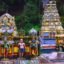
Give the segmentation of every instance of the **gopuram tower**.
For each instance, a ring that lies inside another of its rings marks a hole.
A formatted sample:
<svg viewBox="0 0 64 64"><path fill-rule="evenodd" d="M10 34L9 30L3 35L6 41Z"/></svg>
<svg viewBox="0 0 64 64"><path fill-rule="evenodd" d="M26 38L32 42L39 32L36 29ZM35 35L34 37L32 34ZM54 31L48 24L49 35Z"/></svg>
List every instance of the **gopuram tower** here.
<svg viewBox="0 0 64 64"><path fill-rule="evenodd" d="M61 22L60 23L60 18L56 5L56 1L52 0L51 0L48 2L49 3L45 5L44 10L43 21L42 22L41 33L40 34L42 35L46 32L50 32L48 33L53 32L56 34L59 33L57 34L62 34L63 32L62 33L63 28Z"/></svg>
<svg viewBox="0 0 64 64"><path fill-rule="evenodd" d="M54 36L61 34L63 34L63 28L61 23L60 18L56 5L56 1L54 0L49 0L49 1L46 5L45 3L44 10L43 19L42 17L43 21L42 19L42 25L40 33L41 38L40 42L41 40L41 48L45 49L55 49L56 47L57 42L56 41L56 37ZM45 51L44 49L43 53ZM50 51L51 50L49 50L49 51ZM52 50L52 51L53 51L54 50Z"/></svg>

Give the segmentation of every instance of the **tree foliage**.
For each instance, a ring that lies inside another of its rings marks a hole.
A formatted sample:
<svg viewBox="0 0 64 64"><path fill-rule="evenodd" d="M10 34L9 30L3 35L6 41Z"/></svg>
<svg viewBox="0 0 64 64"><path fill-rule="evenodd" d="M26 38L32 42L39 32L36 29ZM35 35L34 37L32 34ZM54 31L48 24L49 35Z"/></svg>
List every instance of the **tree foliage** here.
<svg viewBox="0 0 64 64"><path fill-rule="evenodd" d="M63 28L64 28L64 16L61 16L61 20Z"/></svg>
<svg viewBox="0 0 64 64"><path fill-rule="evenodd" d="M64 16L64 0L56 0L57 2L57 6L60 16Z"/></svg>
<svg viewBox="0 0 64 64"><path fill-rule="evenodd" d="M40 17L41 19L39 4L40 6L39 0L26 0L27 3L26 4L24 7L24 9L21 15L20 13L20 16L17 16L17 21L19 21L19 18L22 18L20 19L21 25L20 23L19 28L20 26L28 32L31 28L33 28L38 29L34 27L38 25L40 28ZM17 23L18 23L19 22L17 22Z"/></svg>

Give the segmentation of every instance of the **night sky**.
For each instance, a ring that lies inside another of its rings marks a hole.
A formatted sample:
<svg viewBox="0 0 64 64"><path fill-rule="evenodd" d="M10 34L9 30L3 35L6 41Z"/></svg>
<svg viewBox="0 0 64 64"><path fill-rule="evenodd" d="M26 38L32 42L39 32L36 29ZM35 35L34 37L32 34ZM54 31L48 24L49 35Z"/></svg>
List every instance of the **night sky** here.
<svg viewBox="0 0 64 64"><path fill-rule="evenodd" d="M49 0L41 0L43 1L43 5L44 7L46 3L47 4Z"/></svg>

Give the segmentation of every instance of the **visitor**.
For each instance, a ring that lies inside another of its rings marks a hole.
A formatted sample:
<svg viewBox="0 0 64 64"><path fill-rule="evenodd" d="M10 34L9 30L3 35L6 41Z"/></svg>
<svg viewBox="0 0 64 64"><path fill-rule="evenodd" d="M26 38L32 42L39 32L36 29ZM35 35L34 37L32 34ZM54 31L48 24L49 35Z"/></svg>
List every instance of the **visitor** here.
<svg viewBox="0 0 64 64"><path fill-rule="evenodd" d="M20 55L19 53L20 57L22 56L23 57L24 56L25 48L25 44L23 40L24 39L20 39L20 41L18 45L19 45L20 51Z"/></svg>

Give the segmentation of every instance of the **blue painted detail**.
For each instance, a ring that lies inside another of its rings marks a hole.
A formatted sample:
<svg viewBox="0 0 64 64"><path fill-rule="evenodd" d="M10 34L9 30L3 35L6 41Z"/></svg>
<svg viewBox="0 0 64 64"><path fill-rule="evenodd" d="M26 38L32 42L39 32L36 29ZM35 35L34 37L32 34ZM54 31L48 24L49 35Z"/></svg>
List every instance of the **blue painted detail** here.
<svg viewBox="0 0 64 64"><path fill-rule="evenodd" d="M43 38L43 40L56 40L56 38Z"/></svg>
<svg viewBox="0 0 64 64"><path fill-rule="evenodd" d="M41 49L41 53L48 53L55 52L57 50L55 49Z"/></svg>
<svg viewBox="0 0 64 64"><path fill-rule="evenodd" d="M49 33L47 32L43 34L44 35L39 38L41 47L43 45L48 45L53 46L51 45L56 45L56 39L54 38L50 38L47 36L51 35L55 35L55 33ZM55 49L51 49L47 48L49 49L42 49L41 52L44 53L49 53L57 50Z"/></svg>
<svg viewBox="0 0 64 64"><path fill-rule="evenodd" d="M49 34L50 33L46 32L42 35L45 36L49 36Z"/></svg>
<svg viewBox="0 0 64 64"><path fill-rule="evenodd" d="M42 37L39 38L40 42L41 45L46 44L56 44L56 39L54 38L49 38L44 36L48 36L52 33L45 32ZM54 33L53 33L51 34L56 34Z"/></svg>
<svg viewBox="0 0 64 64"><path fill-rule="evenodd" d="M43 44L56 44L56 40L54 39L50 39L48 40L44 40Z"/></svg>
<svg viewBox="0 0 64 64"><path fill-rule="evenodd" d="M41 38L42 37L39 38L40 42L41 45L46 44L56 44L56 40L51 38L47 39Z"/></svg>

